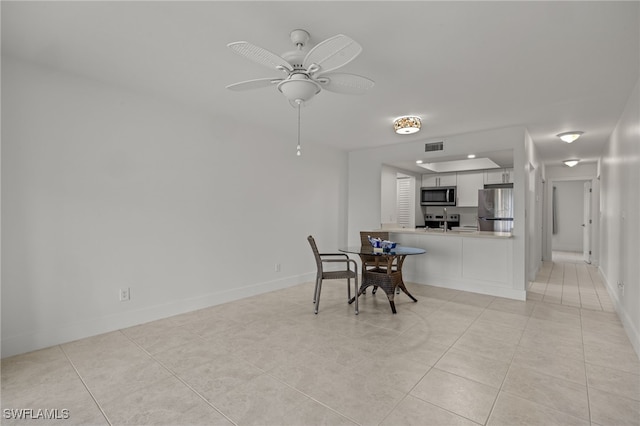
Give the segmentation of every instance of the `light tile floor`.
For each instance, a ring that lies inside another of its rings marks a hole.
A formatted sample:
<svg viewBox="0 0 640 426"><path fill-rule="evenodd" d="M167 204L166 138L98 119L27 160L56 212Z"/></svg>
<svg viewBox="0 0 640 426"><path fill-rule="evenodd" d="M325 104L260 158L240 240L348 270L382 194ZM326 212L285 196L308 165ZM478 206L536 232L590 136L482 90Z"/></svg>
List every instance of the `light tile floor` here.
<svg viewBox="0 0 640 426"><path fill-rule="evenodd" d="M608 298L598 290L597 270L568 262L545 264L531 292L533 299L523 302L427 286L408 285L419 301L413 304L404 294L396 296L398 315L392 315L385 294L366 294L360 298L360 315L354 316L352 306L346 304L345 282L325 281L319 315L313 315L311 283L1 360L2 424L182 425L526 425L640 425L640 363L615 313L608 310ZM59 409L59 417L69 414L69 420L24 422L10 419L11 409ZM561 276L565 287L576 290L547 291L558 285ZM577 294L582 307L574 306Z"/></svg>
<svg viewBox="0 0 640 426"><path fill-rule="evenodd" d="M554 262L544 262L534 282L529 283L528 294L528 299L609 312L616 312L609 297L601 276L595 266L585 263L583 259L582 253L558 251L554 251L552 255Z"/></svg>

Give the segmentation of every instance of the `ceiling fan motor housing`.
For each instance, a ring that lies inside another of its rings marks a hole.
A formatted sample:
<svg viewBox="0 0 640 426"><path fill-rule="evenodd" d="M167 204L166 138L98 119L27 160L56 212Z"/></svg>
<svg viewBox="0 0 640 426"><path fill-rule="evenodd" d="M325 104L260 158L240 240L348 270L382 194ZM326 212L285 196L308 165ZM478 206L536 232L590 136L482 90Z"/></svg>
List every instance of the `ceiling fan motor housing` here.
<svg viewBox="0 0 640 426"><path fill-rule="evenodd" d="M304 70L302 63L308 51L302 50L297 50L293 51L286 52L281 55L283 59L284 59L291 65L294 70Z"/></svg>
<svg viewBox="0 0 640 426"><path fill-rule="evenodd" d="M290 36L291 42L298 48L295 50L286 52L281 55L292 67L295 70L300 70L304 69L303 64L304 59L309 50L306 46L309 42L310 36L307 31L301 29L298 29L291 31Z"/></svg>

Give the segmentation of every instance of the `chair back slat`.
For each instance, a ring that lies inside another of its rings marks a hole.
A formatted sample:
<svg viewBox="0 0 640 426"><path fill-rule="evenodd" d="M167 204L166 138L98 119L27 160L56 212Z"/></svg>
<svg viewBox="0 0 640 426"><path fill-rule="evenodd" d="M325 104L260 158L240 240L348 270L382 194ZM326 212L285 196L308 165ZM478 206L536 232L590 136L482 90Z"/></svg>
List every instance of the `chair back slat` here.
<svg viewBox="0 0 640 426"><path fill-rule="evenodd" d="M360 231L361 241L361 246L369 246L370 244L368 237L370 236L373 238L379 238L383 240L389 240L389 232L378 231L370 232L364 231ZM361 257L364 262L367 263L374 262L377 266L380 257L373 255L366 255Z"/></svg>
<svg viewBox="0 0 640 426"><path fill-rule="evenodd" d="M322 270L323 271L321 258L316 244L314 239L312 236L308 236L308 240L314 255L317 267L319 274L322 274Z"/></svg>

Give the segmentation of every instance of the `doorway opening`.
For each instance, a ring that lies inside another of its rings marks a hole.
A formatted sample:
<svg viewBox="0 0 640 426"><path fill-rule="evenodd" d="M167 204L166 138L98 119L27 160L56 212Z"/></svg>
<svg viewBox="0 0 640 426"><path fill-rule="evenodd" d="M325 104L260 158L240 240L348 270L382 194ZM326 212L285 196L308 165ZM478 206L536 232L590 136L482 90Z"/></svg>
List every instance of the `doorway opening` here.
<svg viewBox="0 0 640 426"><path fill-rule="evenodd" d="M591 246L592 218L591 205L592 185L591 180L569 180L553 182L551 206L551 224L552 232L551 239L552 261L582 261L590 264L592 253Z"/></svg>

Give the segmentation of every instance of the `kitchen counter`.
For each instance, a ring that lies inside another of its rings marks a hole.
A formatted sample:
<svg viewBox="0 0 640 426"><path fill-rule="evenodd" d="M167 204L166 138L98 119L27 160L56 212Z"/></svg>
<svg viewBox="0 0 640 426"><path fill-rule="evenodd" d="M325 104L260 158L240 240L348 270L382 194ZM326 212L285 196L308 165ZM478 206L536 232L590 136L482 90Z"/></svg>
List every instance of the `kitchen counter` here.
<svg viewBox="0 0 640 426"><path fill-rule="evenodd" d="M402 234L427 235L437 235L451 237L461 237L484 238L512 238L512 234L508 232L476 231L478 230L449 230L444 233L442 229L434 228L386 228L377 230L376 232L383 231L391 233Z"/></svg>
<svg viewBox="0 0 640 426"><path fill-rule="evenodd" d="M383 231L389 232L389 239L403 246L422 248L426 250L425 255L406 260L403 267L403 273L406 282L436 286L520 300L526 300L526 291L522 289L514 279L513 260L513 245L515 238L511 233L468 230L443 232L439 229L384 227Z"/></svg>

